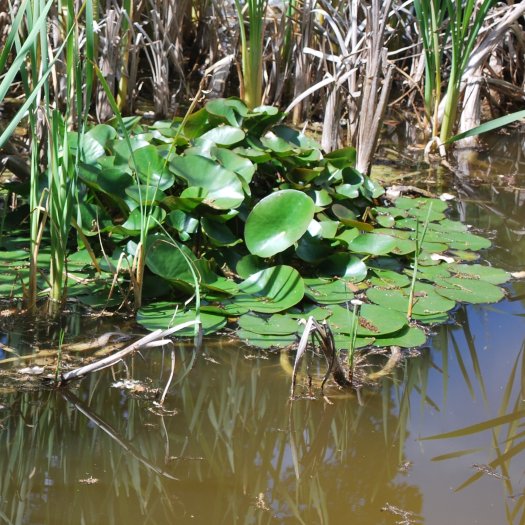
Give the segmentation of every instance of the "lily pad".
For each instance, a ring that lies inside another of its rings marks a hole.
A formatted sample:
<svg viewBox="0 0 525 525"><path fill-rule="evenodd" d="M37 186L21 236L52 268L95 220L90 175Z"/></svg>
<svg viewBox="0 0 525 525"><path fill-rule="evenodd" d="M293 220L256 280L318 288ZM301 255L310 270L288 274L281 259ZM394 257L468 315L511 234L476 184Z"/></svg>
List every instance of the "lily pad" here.
<svg viewBox="0 0 525 525"><path fill-rule="evenodd" d="M195 311L184 311L183 306L176 303L168 302L160 302L147 305L139 310L136 317L137 322L149 330L165 329L189 321L196 319L196 315ZM200 312L200 318L204 335L211 334L223 328L226 324L226 318L222 315L206 312ZM174 333L173 336L186 337L194 335L193 325L180 331Z"/></svg>
<svg viewBox="0 0 525 525"><path fill-rule="evenodd" d="M334 279L308 278L304 279L306 286L305 295L311 300L320 304L338 304L349 301L354 297L353 292L348 288L347 283L344 279Z"/></svg>
<svg viewBox="0 0 525 525"><path fill-rule="evenodd" d="M247 219L245 229L245 239L248 250L253 254L262 257L270 257L285 250L302 237L307 230L315 212L315 205L312 199L302 192L295 190L281 190L270 195L261 200L253 209Z"/></svg>
<svg viewBox="0 0 525 525"><path fill-rule="evenodd" d="M368 336L377 337L381 335L397 332L407 324L407 319L402 313L386 308L372 304L363 304L360 308L357 329L357 336ZM335 332L351 334L353 310L339 306L334 306L329 321L330 325Z"/></svg>
<svg viewBox="0 0 525 525"><path fill-rule="evenodd" d="M218 145L230 146L243 140L245 136L244 131L240 128L227 125L223 125L212 129L200 136L198 140L201 141L210 141Z"/></svg>
<svg viewBox="0 0 525 525"><path fill-rule="evenodd" d="M410 281L409 277L403 274L389 270L386 270L374 268L372 270L375 275L370 278L370 282L372 286L382 288L399 288L410 285Z"/></svg>
<svg viewBox="0 0 525 525"><path fill-rule="evenodd" d="M203 188L208 191L205 202L212 207L219 209L237 208L244 201L244 194L241 182L236 174L232 171L226 169L219 164L208 158L197 155L189 155L187 156L176 156L171 160L170 165L174 172L186 181L189 186Z"/></svg>
<svg viewBox="0 0 525 525"><path fill-rule="evenodd" d="M406 326L399 331L384 337L377 337L373 345L378 347L399 346L405 348L409 348L418 347L424 345L427 339L427 335L421 328Z"/></svg>
<svg viewBox="0 0 525 525"><path fill-rule="evenodd" d="M326 276L337 276L352 282L359 282L365 279L367 274L367 267L363 261L357 256L347 253L337 253L325 259L321 264L320 273Z"/></svg>
<svg viewBox="0 0 525 525"><path fill-rule="evenodd" d="M504 290L495 285L485 281L473 279L465 279L456 277L452 277L447 279L441 279L437 280L435 290L440 295L454 301L472 303L470 304L491 303L497 302L504 297Z"/></svg>
<svg viewBox="0 0 525 525"><path fill-rule="evenodd" d="M496 285L506 283L510 278L510 274L507 272L501 269L489 266L485 266L478 264L466 265L468 264L451 264L448 269L455 274L455 277L459 277L465 279L476 279L485 281Z"/></svg>
<svg viewBox="0 0 525 525"><path fill-rule="evenodd" d="M242 329L241 329L236 332L237 337L245 341L250 345L265 349L270 348L277 347L281 348L289 346L293 344L297 341L297 336L294 334L281 335L275 334L261 334Z"/></svg>
<svg viewBox="0 0 525 525"><path fill-rule="evenodd" d="M371 233L363 233L349 243L349 249L354 252L375 255L383 255L389 253L396 247L397 241L394 237L387 235Z"/></svg>
<svg viewBox="0 0 525 525"><path fill-rule="evenodd" d="M279 265L257 272L241 283L239 286L240 293L233 299L236 304L243 305L252 311L266 313L274 313L286 310L300 302L304 296L304 283L298 271L289 266L283 265Z"/></svg>
<svg viewBox="0 0 525 525"><path fill-rule="evenodd" d="M135 151L133 159L129 160L131 168L137 167L138 175L142 183L156 187L162 190L166 190L173 185L175 178L169 170L167 161L159 155L158 149L152 145L148 145Z"/></svg>
<svg viewBox="0 0 525 525"><path fill-rule="evenodd" d="M455 302L437 293L433 285L417 282L415 286L414 293L413 314L426 315L445 312L450 310L455 307ZM389 289L369 288L366 293L367 297L376 304L401 312L406 313L408 309L408 304L410 291L408 287L397 289Z"/></svg>
<svg viewBox="0 0 525 525"><path fill-rule="evenodd" d="M280 314L275 314L268 318L264 318L253 314L245 314L238 321L239 327L246 331L252 332L263 335L284 335L295 334L299 331L300 327L296 321L288 316Z"/></svg>

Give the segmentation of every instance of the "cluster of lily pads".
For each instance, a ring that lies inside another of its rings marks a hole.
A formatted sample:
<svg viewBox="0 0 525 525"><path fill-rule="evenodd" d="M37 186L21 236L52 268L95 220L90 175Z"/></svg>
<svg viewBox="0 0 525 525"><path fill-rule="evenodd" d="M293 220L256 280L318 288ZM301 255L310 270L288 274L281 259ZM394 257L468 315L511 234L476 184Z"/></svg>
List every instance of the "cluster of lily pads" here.
<svg viewBox="0 0 525 525"><path fill-rule="evenodd" d="M200 298L200 318L206 335L221 330L232 320L238 323L237 336L260 347L289 345L296 339L299 318L310 316L329 322L339 347L347 347L351 338L353 308L359 308L356 346L419 346L425 342L424 324L444 322L457 302L482 303L499 301L504 293L500 287L510 276L502 270L472 263L491 242L468 231L467 227L446 217L447 204L438 199L399 197L393 204L383 197L383 187L354 169L355 149L347 147L325 155L317 141L281 123L284 116L274 107L263 106L250 111L239 99L213 100L187 118L147 125L136 118L92 127L79 146L71 136L71 147L83 147L77 210L78 224L86 238L91 238L101 272L95 272L91 256L81 242L74 244L68 260L70 295L91 306L117 305L124 300L139 236L147 229L143 305L137 313L137 321L148 329L157 329L195 318L195 308L186 304L195 293L197 275ZM412 294L414 259L419 260Z"/></svg>

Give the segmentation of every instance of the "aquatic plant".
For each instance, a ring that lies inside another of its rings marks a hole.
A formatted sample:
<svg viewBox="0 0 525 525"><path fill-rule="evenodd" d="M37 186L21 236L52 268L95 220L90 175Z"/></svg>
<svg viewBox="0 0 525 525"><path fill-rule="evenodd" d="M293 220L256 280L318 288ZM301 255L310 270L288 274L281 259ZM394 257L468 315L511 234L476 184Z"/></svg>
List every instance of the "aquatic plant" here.
<svg viewBox="0 0 525 525"><path fill-rule="evenodd" d="M460 97L462 77L466 69L480 32L490 9L495 4L494 0L483 0L480 4L474 1L460 2L448 0L415 0L414 5L418 27L421 35L425 58L425 85L424 90L425 108L432 125L432 138L439 136L440 143L446 143L453 133L457 115L458 103ZM446 47L450 42L450 65L442 118L439 116L442 86L442 65L445 61Z"/></svg>
<svg viewBox="0 0 525 525"><path fill-rule="evenodd" d="M316 320L329 319L338 347L348 348L352 333L346 304L355 297L368 301L360 309L354 347L390 345L417 346L425 341L424 329L413 325L405 315L412 304L410 320L425 323L444 321L457 301L482 302L498 301L504 293L497 285L509 278L502 270L460 263L491 244L487 240L467 231L467 227L445 217L446 203L438 199L413 199L402 197L379 206L383 188L354 169L355 150L348 147L325 155L316 141L280 123L282 116L275 108L262 106L251 111L238 99L211 100L204 108L181 119L144 126L136 119L118 119L114 126L97 125L85 133L89 153L79 164L79 181L87 188L78 199L79 228L87 238L105 233L101 247L97 250L102 275L86 282L85 278L93 269L89 254L81 249L68 258L85 266L69 274L80 282L70 284L70 293L87 304L105 304L118 261L137 257L138 246L143 246L143 300L136 302L138 322L151 329L166 328L178 308L177 322L184 322L196 316L186 303L198 290L202 296L201 317L205 334L224 328L229 317L240 317L238 335L260 346L285 345L295 341L298 318L313 315ZM117 280L134 288L138 264L130 262ZM408 264L417 254L417 269L410 271ZM418 231L421 221L425 226L424 236ZM446 262L445 251L455 262Z"/></svg>
<svg viewBox="0 0 525 525"><path fill-rule="evenodd" d="M259 106L262 102L263 82L263 67L264 55L263 44L264 30L266 22L266 12L268 0L248 0L242 5L240 0L235 0L235 4L237 12L241 42L242 71L241 86L241 97L246 103L249 109ZM245 26L245 12L248 28L248 35Z"/></svg>

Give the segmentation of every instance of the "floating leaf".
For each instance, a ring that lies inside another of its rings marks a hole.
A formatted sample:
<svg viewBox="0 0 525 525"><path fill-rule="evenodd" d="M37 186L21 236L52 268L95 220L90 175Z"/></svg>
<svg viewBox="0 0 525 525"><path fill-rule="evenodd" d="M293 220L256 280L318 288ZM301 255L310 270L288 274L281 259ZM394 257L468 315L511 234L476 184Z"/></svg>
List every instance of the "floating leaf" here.
<svg viewBox="0 0 525 525"><path fill-rule="evenodd" d="M307 230L308 226L313 218L315 206L311 198L298 190L281 190L270 195L261 200L253 209L247 219L245 229L245 239L248 250L253 254L262 257L270 257L285 250L302 237Z"/></svg>
<svg viewBox="0 0 525 525"><path fill-rule="evenodd" d="M495 285L485 281L473 279L465 279L456 277L452 277L447 279L440 279L436 281L436 292L440 295L449 299L460 302L466 302L474 304L499 302L504 296L504 290Z"/></svg>
<svg viewBox="0 0 525 525"><path fill-rule="evenodd" d="M205 202L214 208L223 209L236 208L244 201L244 194L241 182L235 173L222 167L221 165L208 158L197 155L190 155L188 156L176 156L171 160L170 165L175 173L187 181L188 185L203 188L208 191Z"/></svg>
<svg viewBox="0 0 525 525"><path fill-rule="evenodd" d="M383 255L389 253L396 247L397 241L393 236L371 233L366 233L360 235L349 243L349 249L354 252L375 255Z"/></svg>
<svg viewBox="0 0 525 525"><path fill-rule="evenodd" d="M162 190L166 190L173 185L175 178L169 170L167 161L159 155L159 150L151 144L135 151L133 158L130 158L130 166L137 169L138 175L142 183L156 187Z"/></svg>
<svg viewBox="0 0 525 525"><path fill-rule="evenodd" d="M377 337L373 345L380 347L397 346L408 348L418 347L424 345L427 339L426 333L420 328L406 326L399 331L384 337Z"/></svg>
<svg viewBox="0 0 525 525"><path fill-rule="evenodd" d="M239 327L247 331L265 335L283 335L296 334L300 328L297 321L285 315L275 314L268 318L263 318L253 314L245 314L238 321Z"/></svg>
<svg viewBox="0 0 525 525"><path fill-rule="evenodd" d="M195 311L184 311L183 306L176 303L168 302L157 302L145 306L138 311L136 318L137 322L149 330L165 329L189 321L197 319ZM213 333L219 330L225 326L227 321L224 316L208 312L201 312L200 316L203 332L205 335ZM179 337L187 337L194 335L194 327L190 326L172 335Z"/></svg>
<svg viewBox="0 0 525 525"><path fill-rule="evenodd" d="M212 241L216 246L232 246L242 241L236 236L232 232L229 227L225 224L206 217L201 220L202 230Z"/></svg>
<svg viewBox="0 0 525 525"><path fill-rule="evenodd" d="M230 146L243 140L245 136L244 131L237 127L224 125L213 128L199 137L198 141L210 141L218 145L226 146Z"/></svg>
<svg viewBox="0 0 525 525"><path fill-rule="evenodd" d="M357 327L357 335L362 336L371 336L376 337L385 334L389 334L398 331L407 324L407 319L402 313L379 306L371 304L363 304L359 310L359 317ZM351 334L352 324L352 318L353 314L352 309L339 306L334 306L329 321L330 325L335 332Z"/></svg>
<svg viewBox="0 0 525 525"><path fill-rule="evenodd" d="M224 118L231 126L239 126L242 121L242 117L245 117L248 113L248 108L241 100L233 98L227 99L215 99L206 103L205 110L210 114Z"/></svg>
<svg viewBox="0 0 525 525"><path fill-rule="evenodd" d="M252 345L261 348L286 347L294 344L297 340L297 336L293 334L282 335L270 334L261 334L242 329L241 329L236 332L236 336Z"/></svg>
<svg viewBox="0 0 525 525"><path fill-rule="evenodd" d="M325 154L325 159L327 159L330 164L339 169L354 165L356 161L356 149L353 147L347 147L335 150L334 150L329 153Z"/></svg>
<svg viewBox="0 0 525 525"><path fill-rule="evenodd" d="M449 267L450 272L456 273L455 277L478 279L497 285L498 284L502 284L506 282L510 279L510 274L507 272L501 269L489 266L485 266L478 264L466 265L468 264L451 264Z"/></svg>
<svg viewBox="0 0 525 525"><path fill-rule="evenodd" d="M143 229L146 231L155 227L160 223L162 223L167 213L160 207L153 207L148 214L141 213L140 208L135 208L131 213L126 221L120 226L113 229L113 231L119 231L121 228L131 234L139 233Z"/></svg>
<svg viewBox="0 0 525 525"><path fill-rule="evenodd" d="M325 259L322 264L319 272L326 276L337 276L353 282L359 282L365 279L367 274L367 268L364 262L357 256L347 253L337 253Z"/></svg>
<svg viewBox="0 0 525 525"><path fill-rule="evenodd" d="M410 285L410 279L405 275L389 270L385 270L376 268L372 268L374 274L375 275L371 277L370 282L372 286L382 288L399 288Z"/></svg>
<svg viewBox="0 0 525 525"><path fill-rule="evenodd" d="M256 170L255 165L247 158L239 155L229 149L221 148L215 148L214 153L215 157L219 160L223 167L240 175L245 182L249 184Z"/></svg>
<svg viewBox="0 0 525 525"><path fill-rule="evenodd" d="M434 286L428 284L417 282L415 286L414 293L413 314L426 315L445 312L454 308L455 302L437 293ZM391 309L406 313L408 309L408 304L410 292L409 287L398 289L389 289L369 288L366 293L368 298L375 303Z"/></svg>
<svg viewBox="0 0 525 525"><path fill-rule="evenodd" d="M236 272L241 278L246 279L252 275L264 269L268 268L268 266L263 259L254 255L246 255L239 260L236 266Z"/></svg>
<svg viewBox="0 0 525 525"><path fill-rule="evenodd" d="M343 279L334 279L308 278L304 280L306 287L305 294L308 298L320 304L338 304L349 301L355 297L353 293L348 287L347 282Z"/></svg>
<svg viewBox="0 0 525 525"><path fill-rule="evenodd" d="M304 296L304 283L297 270L289 266L283 265L279 265L263 270L254 274L240 284L239 287L241 293L234 298L235 303L243 305L255 312L270 313L280 312L289 308L300 302Z"/></svg>

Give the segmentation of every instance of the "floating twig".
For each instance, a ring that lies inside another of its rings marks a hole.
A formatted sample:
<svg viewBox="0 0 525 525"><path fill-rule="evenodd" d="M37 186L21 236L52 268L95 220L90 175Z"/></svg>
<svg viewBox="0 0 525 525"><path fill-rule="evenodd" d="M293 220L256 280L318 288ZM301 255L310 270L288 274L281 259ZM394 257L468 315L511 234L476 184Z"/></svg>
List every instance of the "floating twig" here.
<svg viewBox="0 0 525 525"><path fill-rule="evenodd" d="M164 330L159 329L143 337L137 341L116 353L106 357L100 360L78 368L66 373L62 374L61 379L61 385L75 379L82 377L90 373L95 372L114 365L130 354L135 352L141 348L149 346L157 346L162 344L162 340L174 333L190 326L194 326L199 321L191 320Z"/></svg>

